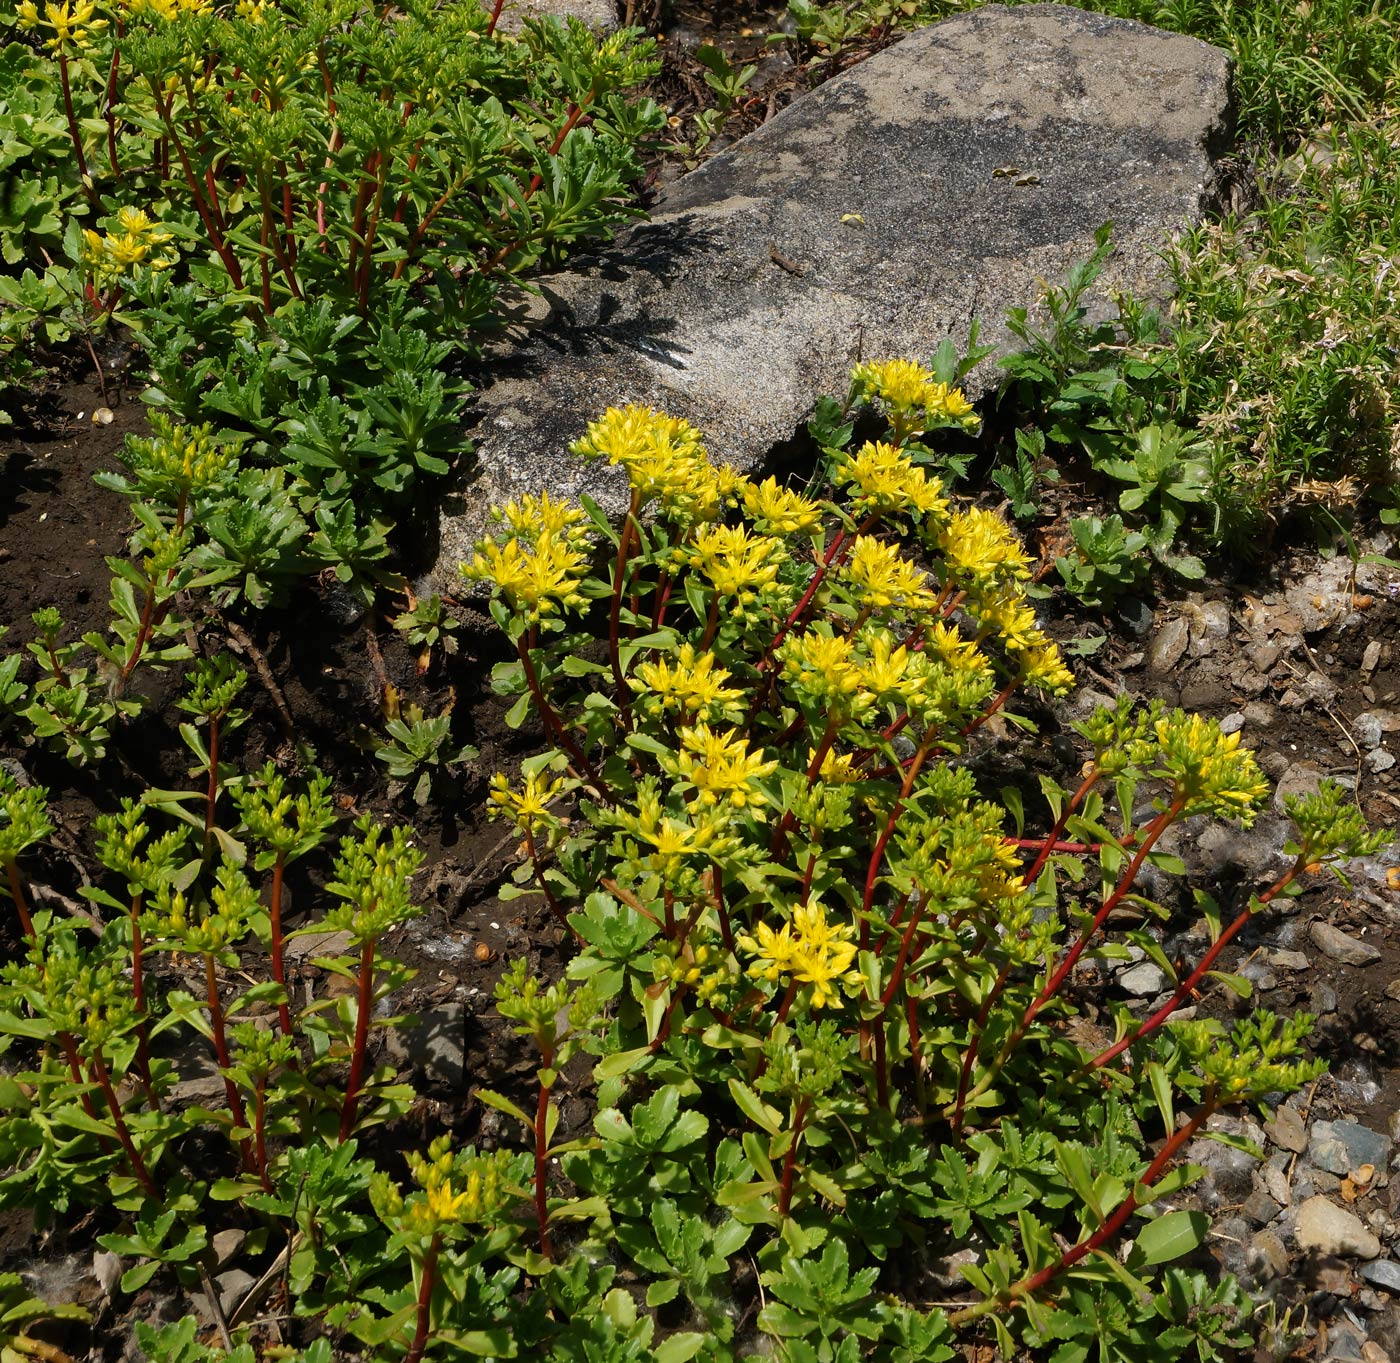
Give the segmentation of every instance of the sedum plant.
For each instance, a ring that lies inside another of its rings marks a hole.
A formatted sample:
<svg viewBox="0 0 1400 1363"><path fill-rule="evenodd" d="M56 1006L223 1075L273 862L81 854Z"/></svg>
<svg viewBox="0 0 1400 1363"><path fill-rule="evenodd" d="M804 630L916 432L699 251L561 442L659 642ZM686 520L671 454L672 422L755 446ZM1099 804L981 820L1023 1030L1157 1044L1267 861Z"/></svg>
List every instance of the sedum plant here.
<svg viewBox="0 0 1400 1363"><path fill-rule="evenodd" d="M1195 962L1171 961L1153 928L1118 930L1114 911L1129 901L1165 918L1138 885L1144 866L1181 870L1159 845L1173 826L1208 817L1250 823L1269 793L1253 755L1209 720L1123 698L1076 726L1087 760L1072 789L1042 777L1044 805L1029 821L1020 793L989 788L984 758L1075 680L1026 599L1032 563L997 514L953 502L935 472L937 432L977 426L949 354L930 369L901 359L858 366L846 399L818 412L822 458L803 488L753 479L711 461L695 428L650 408L609 409L574 445L576 455L618 467L631 495L620 526L593 504L527 494L505 505L463 573L490 586L492 613L517 653L494 673L518 723L537 715L547 748L492 783L491 806L523 835L516 894L536 892L581 942L568 971L599 1011L597 1140L565 1153L554 1198L537 1193L538 1243L559 1260L563 1226L584 1258L623 1250L654 1305L684 1296L698 1323L687 1357L730 1358L775 1347L793 1358L951 1358L958 1332L989 1331L1005 1357L1055 1341L1059 1358L1081 1358L1105 1313L1162 1359L1215 1356L1244 1340L1249 1304L1191 1264L1207 1222L1177 1200L1201 1171L1179 1158L1217 1110L1295 1089L1320 1071L1303 1049L1311 1018L1176 1022L1176 1011L1220 975L1221 954L1257 912L1326 866L1380 846L1333 787L1287 806L1299 828L1277 881L1228 911L1201 896L1208 945ZM1119 1010L1098 1047L1070 1039L1088 962L1137 945L1165 972L1165 995L1145 1018ZM900 1250L968 1251L966 1305L923 1312L901 1296ZM769 1302L752 1323L725 1307L715 1277L746 1246ZM522 1020L523 966L498 996L503 1015Z"/></svg>

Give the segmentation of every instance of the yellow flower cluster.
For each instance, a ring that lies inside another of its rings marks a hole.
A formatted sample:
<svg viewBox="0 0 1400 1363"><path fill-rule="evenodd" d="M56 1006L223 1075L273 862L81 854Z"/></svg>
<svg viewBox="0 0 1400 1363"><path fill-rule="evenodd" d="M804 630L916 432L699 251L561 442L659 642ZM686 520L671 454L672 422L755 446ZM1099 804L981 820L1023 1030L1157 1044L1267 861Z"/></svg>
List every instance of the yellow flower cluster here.
<svg viewBox="0 0 1400 1363"><path fill-rule="evenodd" d="M1241 733L1223 734L1217 721L1177 710L1157 720L1154 728L1160 746L1159 765L1153 774L1171 779L1176 797L1184 799L1183 815L1208 813L1227 818L1238 818L1248 827L1270 790L1251 750L1240 747Z"/></svg>
<svg viewBox="0 0 1400 1363"><path fill-rule="evenodd" d="M874 514L907 512L917 520L940 524L948 514L949 505L940 479L928 476L899 446L885 442L866 442L855 455L841 462L834 471L835 482L849 490L853 514L859 517Z"/></svg>
<svg viewBox="0 0 1400 1363"><path fill-rule="evenodd" d="M41 15L34 0L20 0L16 10L17 25L23 31L30 32L47 28L53 35L44 41L51 52L60 53L70 44L81 53L91 47L91 38L109 27L105 19L95 18L96 6L93 0L61 0L57 3L46 3Z"/></svg>
<svg viewBox="0 0 1400 1363"><path fill-rule="evenodd" d="M148 18L168 23L183 14L201 14L210 12L213 7L211 0L121 0L121 8L128 19ZM240 0L240 6L248 0Z"/></svg>
<svg viewBox="0 0 1400 1363"><path fill-rule="evenodd" d="M896 607L907 611L932 608L934 596L923 573L909 560L903 557L895 546L873 536L856 536L841 576L856 588L858 604L878 611Z"/></svg>
<svg viewBox="0 0 1400 1363"><path fill-rule="evenodd" d="M656 499L664 513L683 519L702 520L712 517L718 509L721 494L720 479L709 460L700 435L690 423L642 405L631 404L624 408L608 408L599 420L589 423L584 436L571 445L572 452L584 458L602 458L625 469L639 508Z"/></svg>
<svg viewBox="0 0 1400 1363"><path fill-rule="evenodd" d="M675 773L695 788L697 793L692 805L708 806L727 805L735 809L760 806L766 803L766 796L757 783L777 770L777 760L764 760L762 751L751 752L745 739L733 731L717 733L704 723L680 730L680 747L675 762Z"/></svg>
<svg viewBox="0 0 1400 1363"><path fill-rule="evenodd" d="M751 534L747 526L729 526L715 524L704 526L695 536L688 562L709 581L718 596L733 599L741 606L752 605L764 591L773 585L787 556L781 540L773 536Z"/></svg>
<svg viewBox="0 0 1400 1363"><path fill-rule="evenodd" d="M759 485L744 478L739 485L739 494L745 512L762 531L776 535L815 531L821 526L822 512L819 504L795 492L780 486L775 478L770 476Z"/></svg>
<svg viewBox="0 0 1400 1363"><path fill-rule="evenodd" d="M512 787L507 776L499 772L492 776L488 798L487 815L492 818L509 818L523 833L541 822L558 823L549 809L549 805L564 788L563 778L548 776L547 772L535 771L526 774L522 788L518 791Z"/></svg>
<svg viewBox="0 0 1400 1363"><path fill-rule="evenodd" d="M635 675L628 678L628 684L637 695L642 708L652 715L674 713L711 722L721 719L739 720L742 713L740 701L744 693L741 689L725 686L732 673L718 665L712 652L697 653L693 644L686 642L681 648L673 661L663 656L654 661L638 664Z"/></svg>
<svg viewBox="0 0 1400 1363"><path fill-rule="evenodd" d="M152 256L152 250L170 241L172 235L163 229L143 210L124 207L118 211L116 228L104 234L88 229L84 230L84 262L97 284L111 284L140 264L148 264L153 271L169 268L177 262L174 254Z"/></svg>
<svg viewBox="0 0 1400 1363"><path fill-rule="evenodd" d="M843 983L854 984L850 969L856 956L855 929L851 924L828 924L824 907L818 900L794 908L791 920L776 931L764 922L757 923L753 934L740 934L735 940L741 950L756 958L748 968L748 974L753 978L775 983L788 979L812 988L810 1000L812 1008L828 1007L839 1001L838 987Z"/></svg>
<svg viewBox="0 0 1400 1363"><path fill-rule="evenodd" d="M504 522L509 529L505 539L488 538L479 543L471 563L462 563L460 571L467 580L490 582L507 597L514 609L533 625L547 617L585 604L578 590L589 566L582 511L543 492L538 497L528 494L492 511L493 518Z"/></svg>
<svg viewBox="0 0 1400 1363"><path fill-rule="evenodd" d="M405 1199L399 1188L384 1176L376 1176L371 1187L371 1200L379 1216L395 1230L416 1237L428 1238L456 1228L489 1222L522 1193L510 1181L512 1156L504 1150L481 1156L470 1150L453 1155L448 1137L439 1137L430 1144L427 1157L417 1153L409 1154L409 1171L419 1190Z"/></svg>
<svg viewBox="0 0 1400 1363"><path fill-rule="evenodd" d="M939 533L938 542L948 568L949 577L966 590L980 594L993 591L1007 583L1029 579L1031 560L1024 552L1019 538L1003 518L991 511L975 508L953 514Z"/></svg>
<svg viewBox="0 0 1400 1363"><path fill-rule="evenodd" d="M733 838L728 832L728 810L713 806L702 810L694 821L665 813L656 783L648 778L638 783L634 810L619 809L614 816L617 826L642 846L638 861L665 883L673 885L694 858L717 858L733 847Z"/></svg>
<svg viewBox="0 0 1400 1363"><path fill-rule="evenodd" d="M851 372L852 385L859 396L883 400L894 418L906 418L903 422L896 420L895 424L909 434L926 429L929 422L955 423L966 428L973 428L980 422L961 390L936 381L931 370L904 358L859 364ZM927 418L923 424L911 427L906 419L917 411L922 411Z"/></svg>

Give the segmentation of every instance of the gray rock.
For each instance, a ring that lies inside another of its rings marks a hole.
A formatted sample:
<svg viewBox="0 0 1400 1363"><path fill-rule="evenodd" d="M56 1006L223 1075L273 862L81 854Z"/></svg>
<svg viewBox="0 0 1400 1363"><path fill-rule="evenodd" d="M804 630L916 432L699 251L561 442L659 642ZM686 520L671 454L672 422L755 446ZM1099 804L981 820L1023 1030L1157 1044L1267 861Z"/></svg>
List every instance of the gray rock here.
<svg viewBox="0 0 1400 1363"><path fill-rule="evenodd" d="M1347 965L1363 966L1381 958L1381 952L1371 944L1349 935L1318 919L1309 925L1309 936L1316 946L1331 959Z"/></svg>
<svg viewBox="0 0 1400 1363"><path fill-rule="evenodd" d="M1380 640L1372 640L1366 646L1363 652L1361 667L1362 672L1368 674L1375 671L1380 661L1382 646Z"/></svg>
<svg viewBox="0 0 1400 1363"><path fill-rule="evenodd" d="M1338 1003L1335 988L1325 983L1317 983L1310 992L1308 1010L1318 1016L1325 1016L1336 1012Z"/></svg>
<svg viewBox="0 0 1400 1363"><path fill-rule="evenodd" d="M1150 631L1154 620L1154 613L1149 605L1137 598L1126 598L1118 604L1118 617L1135 636L1142 637Z"/></svg>
<svg viewBox="0 0 1400 1363"><path fill-rule="evenodd" d="M1374 1233L1367 1229L1358 1217L1321 1196L1308 1198L1298 1210L1294 1230L1295 1238L1300 1248L1322 1255L1333 1255L1350 1258L1375 1259L1380 1253L1380 1243Z"/></svg>
<svg viewBox="0 0 1400 1363"><path fill-rule="evenodd" d="M1117 982L1126 992L1135 997L1152 997L1164 987L1166 976L1160 967L1149 961L1144 961L1120 973L1117 977Z"/></svg>
<svg viewBox="0 0 1400 1363"><path fill-rule="evenodd" d="M1196 631L1202 638L1218 641L1228 637L1230 629L1230 618L1228 605L1224 601L1211 600L1200 603L1196 616Z"/></svg>
<svg viewBox="0 0 1400 1363"><path fill-rule="evenodd" d="M1384 748L1378 748L1366 754L1363 764L1374 774L1378 774L1389 770L1396 765L1396 759L1394 755Z"/></svg>
<svg viewBox="0 0 1400 1363"><path fill-rule="evenodd" d="M1246 979L1252 982L1257 992L1266 992L1278 987L1278 977L1264 960L1255 959L1242 966L1237 973Z"/></svg>
<svg viewBox="0 0 1400 1363"><path fill-rule="evenodd" d="M518 322L482 366L495 380L477 402L473 480L445 502L432 590L458 583L456 568L486 528L488 505L524 490L587 491L614 515L624 507L622 471L584 466L566 451L586 420L610 405L644 402L690 420L705 434L712 457L750 471L801 429L819 395L846 393L849 367L860 357L929 356L947 336L964 344L972 317L986 321L984 337L1006 351L1014 341L1002 323L1008 307L1033 303L1043 280L1059 280L1090 252L1096 228L1112 220L1117 250L1088 304L1099 317L1115 288L1163 297L1170 278L1159 251L1167 236L1213 203L1232 119L1228 58L1197 40L1058 5L984 6L925 28L822 85L675 185L650 222L630 228L591 262L539 281L540 295L519 295ZM992 390L999 377L989 361L963 383L971 401ZM994 174L1014 164L1023 175Z"/></svg>
<svg viewBox="0 0 1400 1363"><path fill-rule="evenodd" d="M1269 958L1271 964L1279 968L1295 972L1305 971L1311 968L1311 962L1306 954L1300 951L1292 950L1279 950L1272 953Z"/></svg>
<svg viewBox="0 0 1400 1363"><path fill-rule="evenodd" d="M1282 653L1282 649L1280 645L1270 642L1265 642L1252 645L1245 650L1245 655L1257 672L1268 673L1278 661Z"/></svg>
<svg viewBox="0 0 1400 1363"><path fill-rule="evenodd" d="M1243 709L1243 713L1246 724L1255 728L1267 728L1275 723L1277 716L1274 707L1266 702L1253 701L1246 704Z"/></svg>
<svg viewBox="0 0 1400 1363"><path fill-rule="evenodd" d="M234 1268L220 1274L213 1280L219 1295L220 1305L225 1317L233 1316L257 1280L245 1270Z"/></svg>
<svg viewBox="0 0 1400 1363"><path fill-rule="evenodd" d="M1189 623L1185 618L1177 616L1166 620L1154 635L1147 649L1146 664L1150 672L1159 675L1169 672L1179 663L1185 652L1189 639Z"/></svg>
<svg viewBox="0 0 1400 1363"><path fill-rule="evenodd" d="M1286 1207L1292 1203L1292 1192L1289 1181L1288 1170L1292 1157L1287 1151L1276 1152L1264 1166L1261 1172L1265 1187L1271 1198L1281 1206Z"/></svg>
<svg viewBox="0 0 1400 1363"><path fill-rule="evenodd" d="M1198 1137L1188 1145L1185 1157L1188 1161L1202 1166L1208 1172L1198 1188L1202 1201L1208 1208L1221 1202L1238 1205L1254 1191L1254 1174L1260 1162L1248 1152L1212 1139ZM1228 1119L1223 1121L1218 1117L1212 1120L1212 1129L1222 1129L1236 1135L1241 1134L1239 1127ZM1255 1127L1253 1135L1261 1135Z"/></svg>
<svg viewBox="0 0 1400 1363"><path fill-rule="evenodd" d="M1250 1239L1248 1250L1249 1265L1256 1281L1266 1282L1284 1275L1288 1272L1290 1264L1288 1251L1281 1237L1274 1231L1266 1229L1258 1232Z"/></svg>
<svg viewBox="0 0 1400 1363"><path fill-rule="evenodd" d="M1265 1131L1269 1139L1282 1149L1294 1153L1300 1153L1308 1147L1308 1133L1302 1118L1297 1109L1285 1103L1277 1109L1272 1120L1265 1125Z"/></svg>
<svg viewBox="0 0 1400 1363"><path fill-rule="evenodd" d="M464 1080L466 1034L466 1013L462 1002L450 1001L419 1013L417 1023L389 1030L384 1050L391 1062L402 1068L408 1068L431 1086L446 1091L461 1092Z"/></svg>
<svg viewBox="0 0 1400 1363"><path fill-rule="evenodd" d="M1256 1189L1244 1202L1241 1208L1241 1215L1254 1226L1262 1226L1272 1221L1278 1216L1281 1209L1275 1199L1262 1189Z"/></svg>
<svg viewBox="0 0 1400 1363"><path fill-rule="evenodd" d="M1340 1120L1333 1122L1321 1121L1314 1123L1309 1136L1308 1157L1318 1167L1341 1177L1368 1164L1383 1170L1389 1161L1392 1143L1389 1137L1349 1120Z"/></svg>
<svg viewBox="0 0 1400 1363"><path fill-rule="evenodd" d="M1400 1292L1400 1265L1391 1259L1378 1259L1360 1266L1359 1273L1364 1279L1388 1291Z"/></svg>
<svg viewBox="0 0 1400 1363"><path fill-rule="evenodd" d="M1312 764L1304 763L1290 763L1278 778L1273 798L1273 808L1280 813L1285 812L1284 798L1316 794L1324 774Z"/></svg>
<svg viewBox="0 0 1400 1363"><path fill-rule="evenodd" d="M505 0L500 14L499 27L506 32L519 32L526 20L556 18L561 20L576 19L599 31L610 32L619 27L617 9L612 0ZM492 8L492 0L481 0L488 13Z"/></svg>
<svg viewBox="0 0 1400 1363"><path fill-rule="evenodd" d="M1374 749L1380 746L1383 738L1383 729L1380 718L1373 712L1367 711L1357 716L1352 722L1351 728L1353 736L1359 745L1367 749Z"/></svg>
<svg viewBox="0 0 1400 1363"><path fill-rule="evenodd" d="M213 1252L215 1269L223 1269L233 1262L241 1251L247 1238L246 1232L236 1227L217 1232L210 1240L210 1247Z"/></svg>
<svg viewBox="0 0 1400 1363"><path fill-rule="evenodd" d="M1222 733L1227 735L1241 731L1245 724L1245 716L1243 712L1237 711L1226 715L1219 721L1219 726Z"/></svg>

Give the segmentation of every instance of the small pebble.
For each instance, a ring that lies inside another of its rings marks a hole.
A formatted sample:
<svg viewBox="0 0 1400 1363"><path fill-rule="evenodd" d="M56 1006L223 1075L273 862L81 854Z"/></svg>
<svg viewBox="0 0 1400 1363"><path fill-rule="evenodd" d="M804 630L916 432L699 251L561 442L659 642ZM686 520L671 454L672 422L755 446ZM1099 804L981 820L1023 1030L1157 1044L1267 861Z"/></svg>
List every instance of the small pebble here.
<svg viewBox="0 0 1400 1363"><path fill-rule="evenodd" d="M1245 715L1241 712L1234 712L1223 717L1219 722L1220 733L1227 735L1238 732L1245 726Z"/></svg>
<svg viewBox="0 0 1400 1363"><path fill-rule="evenodd" d="M1361 1266L1359 1270L1361 1276L1370 1282L1387 1290L1400 1292L1400 1265L1390 1259L1377 1259Z"/></svg>
<svg viewBox="0 0 1400 1363"><path fill-rule="evenodd" d="M1299 1208L1294 1229L1295 1238L1300 1248L1320 1254L1370 1260L1379 1256L1381 1247L1378 1239L1355 1214L1340 1207L1325 1197L1315 1196L1310 1198Z"/></svg>
<svg viewBox="0 0 1400 1363"><path fill-rule="evenodd" d="M1328 957L1344 964L1358 966L1368 964L1381 958L1381 952L1371 944L1351 936L1320 920L1316 920L1309 926L1309 936L1316 946Z"/></svg>

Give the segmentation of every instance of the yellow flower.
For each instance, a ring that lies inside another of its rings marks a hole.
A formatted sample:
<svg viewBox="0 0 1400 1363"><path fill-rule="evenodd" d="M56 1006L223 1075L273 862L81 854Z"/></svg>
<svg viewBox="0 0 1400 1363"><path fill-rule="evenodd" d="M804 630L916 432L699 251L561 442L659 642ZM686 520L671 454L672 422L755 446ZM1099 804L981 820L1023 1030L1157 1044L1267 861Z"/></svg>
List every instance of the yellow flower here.
<svg viewBox="0 0 1400 1363"><path fill-rule="evenodd" d="M53 37L45 40L46 46L56 53L70 43L81 52L90 47L89 37L105 30L108 25L106 19L94 18L96 7L93 0L63 0L45 5L42 19L34 0L22 0L15 12L20 29L28 31L43 27L52 30Z"/></svg>
<svg viewBox="0 0 1400 1363"><path fill-rule="evenodd" d="M986 591L1008 581L1024 580L1030 576L1030 560L1010 526L999 516L990 511L973 508L953 515L939 535L939 542L951 577L971 590Z"/></svg>
<svg viewBox="0 0 1400 1363"><path fill-rule="evenodd" d="M851 370L851 381L866 395L880 398L895 408L904 410L928 405L929 392L942 386L934 384L932 372L915 362L903 359L861 363Z"/></svg>
<svg viewBox="0 0 1400 1363"><path fill-rule="evenodd" d="M1160 749L1158 765L1153 774L1171 779L1175 797L1184 800L1183 814L1211 813L1224 817L1238 817L1247 827L1270 790L1251 750L1240 748L1240 732L1224 735L1217 721L1177 710L1158 720L1154 726Z"/></svg>
<svg viewBox="0 0 1400 1363"><path fill-rule="evenodd" d="M709 580L719 597L736 597L741 605L751 604L760 592L773 584L785 556L781 541L771 536L751 534L746 526L708 525L695 536L690 562Z"/></svg>
<svg viewBox="0 0 1400 1363"><path fill-rule="evenodd" d="M1063 695L1072 690L1075 682L1074 675L1064 663L1057 646L1053 643L1048 643L1024 653L1019 660L1021 675L1024 684L1042 689L1056 695Z"/></svg>
<svg viewBox="0 0 1400 1363"><path fill-rule="evenodd" d="M836 483L849 487L853 507L859 514L908 511L917 519L925 517L940 521L948 514L949 506L940 480L928 477L898 446L884 442L866 442L857 453L837 466L834 476Z"/></svg>
<svg viewBox="0 0 1400 1363"><path fill-rule="evenodd" d="M720 498L719 480L702 443L700 433L688 422L635 403L623 408L608 408L601 418L589 424L584 435L570 447L572 452L585 458L603 458L625 469L640 508L656 498L665 512L685 518L704 519L714 515Z"/></svg>
<svg viewBox="0 0 1400 1363"><path fill-rule="evenodd" d="M861 667L862 686L876 699L899 698L908 703L917 697L923 688L927 665L918 654L911 654L906 646L895 646L894 637L887 631L877 631L869 636L869 656Z"/></svg>
<svg viewBox="0 0 1400 1363"><path fill-rule="evenodd" d="M780 486L775 478L770 476L760 484L745 481L741 493L744 510L765 531L778 535L815 530L821 524L821 507L802 495Z"/></svg>
<svg viewBox="0 0 1400 1363"><path fill-rule="evenodd" d="M710 720L722 718L738 719L741 712L738 703L743 694L743 690L724 686L732 674L718 664L713 654L708 652L697 655L693 644L687 643L682 646L673 663L665 657L637 665L635 676L628 677L628 685L638 693L644 705L654 699L662 712L677 711Z"/></svg>
<svg viewBox="0 0 1400 1363"><path fill-rule="evenodd" d="M582 509L564 500L552 499L546 490L537 497L528 493L506 503L503 507L493 510L493 517L505 522L514 534L535 545L544 537L569 540L577 538L577 529L587 520Z"/></svg>
<svg viewBox="0 0 1400 1363"><path fill-rule="evenodd" d="M924 575L913 563L899 554L896 547L873 536L863 535L854 539L851 555L843 574L859 589L861 602L875 609L885 609L896 605L907 608L926 608L932 605L933 597L928 588Z"/></svg>
<svg viewBox="0 0 1400 1363"><path fill-rule="evenodd" d="M994 636L1010 654L1023 654L1044 646L1047 642L1044 632L1038 627L1034 610L1017 588L1009 588L971 602L968 609L977 621L981 636Z"/></svg>
<svg viewBox="0 0 1400 1363"><path fill-rule="evenodd" d="M862 773L854 766L855 754L850 752L839 754L829 748L816 775L816 780L833 785L841 785L857 782L863 779ZM807 766L809 770L816 756L816 749L809 746L807 754Z"/></svg>
<svg viewBox="0 0 1400 1363"><path fill-rule="evenodd" d="M549 776L543 772L530 772L525 777L522 789L518 792L513 789L506 774L498 772L491 779L488 797L488 817L508 817L523 831L541 820L558 823L547 807L563 788L563 778Z"/></svg>
<svg viewBox="0 0 1400 1363"><path fill-rule="evenodd" d="M489 582L533 625L549 615L585 604L579 590L588 566L585 538L579 524L583 515L566 504L550 500L546 493L537 499L529 495L492 510L492 515L517 531L502 542L490 537L478 543L472 562L460 564L460 571L468 580Z"/></svg>
<svg viewBox="0 0 1400 1363"><path fill-rule="evenodd" d="M928 634L924 649L925 655L944 663L955 672L968 673L980 673L986 671L989 663L975 643L965 640L955 627L939 621Z"/></svg>
<svg viewBox="0 0 1400 1363"><path fill-rule="evenodd" d="M723 853L732 841L724 834L723 815L716 811L706 811L693 821L677 818L663 811L658 788L653 781L645 780L638 784L633 810L619 810L615 817L616 825L652 850L644 854L645 865L664 880L673 880L686 866L689 859L696 857L712 858Z"/></svg>
<svg viewBox="0 0 1400 1363"><path fill-rule="evenodd" d="M796 693L817 708L837 717L848 717L857 710L867 708L871 702L869 696L861 697L862 676L849 639L812 630L799 635L790 635L779 648L777 656L782 668L782 675Z"/></svg>
<svg viewBox="0 0 1400 1363"><path fill-rule="evenodd" d="M733 808L766 804L766 797L756 783L777 769L777 760L764 761L762 751L750 753L747 740L733 732L716 733L703 723L692 728L683 728L680 733L681 748L676 764L678 774L697 788L699 804L711 806L725 801Z"/></svg>
<svg viewBox="0 0 1400 1363"><path fill-rule="evenodd" d="M777 933L765 923L758 922L753 934L737 934L736 944L744 952L759 957L748 969L749 976L775 983L780 977L790 974L796 962L799 950L798 944L793 940L791 925L786 923Z"/></svg>
<svg viewBox="0 0 1400 1363"><path fill-rule="evenodd" d="M926 429L929 420L951 422L969 428L979 423L962 391L935 380L930 370L909 360L897 359L860 364L851 371L851 379L859 396L878 398L887 403L897 434L907 436L916 434ZM925 420L920 423L913 415L918 411L924 412Z"/></svg>

